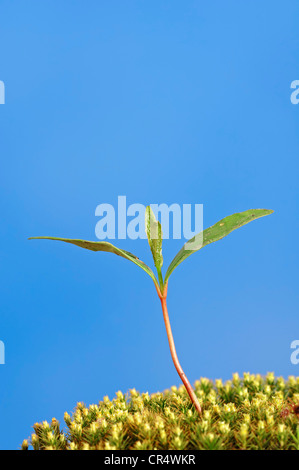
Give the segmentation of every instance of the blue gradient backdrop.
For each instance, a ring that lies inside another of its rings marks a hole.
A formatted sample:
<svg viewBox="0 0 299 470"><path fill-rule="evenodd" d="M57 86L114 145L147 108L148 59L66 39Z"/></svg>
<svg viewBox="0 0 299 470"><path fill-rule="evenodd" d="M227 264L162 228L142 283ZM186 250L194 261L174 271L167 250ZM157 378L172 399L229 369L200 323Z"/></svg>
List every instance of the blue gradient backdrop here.
<svg viewBox="0 0 299 470"><path fill-rule="evenodd" d="M71 412L78 400L89 404L133 387L150 393L180 383L170 357L160 307L153 284L143 271L116 256L90 252L54 242L27 241L28 236L47 235L95 239L95 207L102 202L116 204L118 195L126 195L128 203L203 203L205 228L226 215L251 208L272 208L276 214L255 222L197 253L176 270L169 285L169 308L179 357L191 382L203 376L228 379L234 371L266 374L268 370L284 376L298 375L299 367L290 363L290 341L299 339L298 304L298 190L299 107L290 103L291 81L299 79L298 44L299 5L297 1L184 1L168 0L136 1L30 0L23 2L0 1L0 78L6 85L6 103L0 107L1 202L0 247L0 338L6 346L6 364L0 367L0 448L17 448L30 433L34 421L62 419L64 410ZM150 252L146 241L123 240L115 243L151 263ZM181 244L170 240L164 243L165 264L169 263Z"/></svg>

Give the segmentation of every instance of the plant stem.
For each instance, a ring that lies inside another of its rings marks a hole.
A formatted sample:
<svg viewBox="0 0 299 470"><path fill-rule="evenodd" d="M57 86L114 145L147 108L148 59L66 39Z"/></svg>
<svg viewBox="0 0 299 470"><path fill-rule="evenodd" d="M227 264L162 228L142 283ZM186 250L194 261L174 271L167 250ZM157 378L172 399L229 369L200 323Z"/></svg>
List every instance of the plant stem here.
<svg viewBox="0 0 299 470"><path fill-rule="evenodd" d="M167 284L164 289L163 293L157 289L158 295L160 299L163 313L164 321L166 329L170 350L173 362L176 369L185 387L190 398L198 412L200 416L202 412L201 406L190 383L187 378L179 362L176 351L173 337L168 313L166 300L167 296Z"/></svg>
<svg viewBox="0 0 299 470"><path fill-rule="evenodd" d="M159 269L157 268L159 282L160 286L160 290L162 291L164 282L163 283L163 278L162 274L161 269Z"/></svg>

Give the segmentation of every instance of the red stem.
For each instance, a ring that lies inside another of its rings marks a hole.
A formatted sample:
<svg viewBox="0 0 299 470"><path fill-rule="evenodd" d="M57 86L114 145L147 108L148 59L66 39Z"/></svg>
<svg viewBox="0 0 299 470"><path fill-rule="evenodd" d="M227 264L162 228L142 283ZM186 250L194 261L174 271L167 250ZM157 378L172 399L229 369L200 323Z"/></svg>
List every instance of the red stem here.
<svg viewBox="0 0 299 470"><path fill-rule="evenodd" d="M170 350L173 362L176 369L185 387L190 398L198 412L201 416L202 411L201 406L190 383L187 378L179 362L176 351L173 337L168 313L166 300L167 296L167 285L166 285L162 294L159 288L157 288L158 295L160 299L162 308L164 321L166 329Z"/></svg>

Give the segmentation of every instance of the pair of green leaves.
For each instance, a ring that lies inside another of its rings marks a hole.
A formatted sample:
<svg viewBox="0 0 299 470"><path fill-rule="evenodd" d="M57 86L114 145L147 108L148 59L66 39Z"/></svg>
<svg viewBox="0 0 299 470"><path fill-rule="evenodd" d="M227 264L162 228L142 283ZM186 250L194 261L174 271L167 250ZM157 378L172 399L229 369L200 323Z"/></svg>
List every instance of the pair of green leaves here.
<svg viewBox="0 0 299 470"><path fill-rule="evenodd" d="M126 259L131 261L144 270L153 280L157 288L160 284L160 289L163 293L163 288L167 285L169 277L176 267L189 256L207 245L223 238L236 229L256 219L273 213L273 210L259 209L253 209L231 215L221 220L214 225L206 229L188 241L184 245L174 258L167 269L164 282L162 276L162 267L163 263L162 248L162 240L163 236L160 222L156 220L152 209L148 206L145 213L145 228L151 250L158 275L158 282L152 270L143 262L133 254L124 250L118 248L108 242L95 242L76 239L70 239L51 237L33 237L29 239L46 239L62 241L68 243L93 251L101 251L113 253Z"/></svg>

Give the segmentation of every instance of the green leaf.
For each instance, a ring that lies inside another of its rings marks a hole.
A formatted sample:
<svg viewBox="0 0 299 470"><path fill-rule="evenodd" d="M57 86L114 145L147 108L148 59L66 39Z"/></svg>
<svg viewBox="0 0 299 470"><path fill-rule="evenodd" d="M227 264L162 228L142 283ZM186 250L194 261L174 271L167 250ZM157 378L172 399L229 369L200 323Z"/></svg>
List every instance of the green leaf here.
<svg viewBox="0 0 299 470"><path fill-rule="evenodd" d="M157 281L155 276L152 270L143 262L133 254L124 250L118 248L108 242L96 242L77 239L71 239L51 237L32 237L28 240L37 239L45 239L52 240L61 241L75 245L80 247L86 249L97 252L98 251L108 252L113 253L126 259L131 261L144 270L153 280L157 286Z"/></svg>
<svg viewBox="0 0 299 470"><path fill-rule="evenodd" d="M156 267L158 271L162 271L161 270L163 264L162 247L162 241L163 235L161 226L160 222L156 220L155 216L150 206L147 206L145 213L145 228L148 240L154 261Z"/></svg>
<svg viewBox="0 0 299 470"><path fill-rule="evenodd" d="M173 259L169 266L165 276L165 283L167 282L170 275L179 264L192 254L209 244L219 240L223 238L236 229L256 219L273 213L273 210L259 209L253 209L231 215L221 220L214 225L204 230L188 241Z"/></svg>

